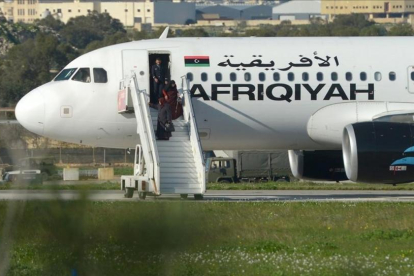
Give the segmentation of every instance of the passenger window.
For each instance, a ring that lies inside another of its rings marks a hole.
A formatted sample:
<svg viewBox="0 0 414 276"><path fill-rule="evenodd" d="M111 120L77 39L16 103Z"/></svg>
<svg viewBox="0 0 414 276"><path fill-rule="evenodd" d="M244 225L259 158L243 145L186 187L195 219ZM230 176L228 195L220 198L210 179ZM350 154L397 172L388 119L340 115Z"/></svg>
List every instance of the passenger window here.
<svg viewBox="0 0 414 276"><path fill-rule="evenodd" d="M90 83L91 82L90 69L88 68L80 68L76 73L72 79L72 80L86 83Z"/></svg>
<svg viewBox="0 0 414 276"><path fill-rule="evenodd" d="M348 81L352 81L352 73L348 72L346 74L346 80Z"/></svg>
<svg viewBox="0 0 414 276"><path fill-rule="evenodd" d="M292 73L288 73L288 80L290 81L294 81L294 74Z"/></svg>
<svg viewBox="0 0 414 276"><path fill-rule="evenodd" d="M208 80L208 78L207 73L202 73L201 76L201 80L204 82Z"/></svg>
<svg viewBox="0 0 414 276"><path fill-rule="evenodd" d="M222 81L222 74L220 73L216 73L215 78L216 76L216 81Z"/></svg>
<svg viewBox="0 0 414 276"><path fill-rule="evenodd" d="M273 75L274 82L275 81L279 81L280 79L280 74L275 72Z"/></svg>
<svg viewBox="0 0 414 276"><path fill-rule="evenodd" d="M192 80L193 82L193 74L191 73L187 73L187 80L191 82Z"/></svg>
<svg viewBox="0 0 414 276"><path fill-rule="evenodd" d="M331 75L332 82L333 81L337 81L338 79L338 74L336 72L332 72Z"/></svg>
<svg viewBox="0 0 414 276"><path fill-rule="evenodd" d="M319 81L323 81L323 73L319 72L317 74L317 80Z"/></svg>
<svg viewBox="0 0 414 276"><path fill-rule="evenodd" d="M102 68L93 68L94 78L94 82L97 83L107 83L108 79L107 78L107 71Z"/></svg>
<svg viewBox="0 0 414 276"><path fill-rule="evenodd" d="M308 81L309 79L309 74L305 72L305 73L302 74L302 77L303 81Z"/></svg>
<svg viewBox="0 0 414 276"><path fill-rule="evenodd" d="M70 78L77 69L78 68L69 68L71 69L66 69L62 70L55 78L54 81L61 81L70 79Z"/></svg>
<svg viewBox="0 0 414 276"><path fill-rule="evenodd" d="M414 72L411 72L410 77L411 75L411 80L413 80L414 82Z"/></svg>
<svg viewBox="0 0 414 276"><path fill-rule="evenodd" d="M244 76L245 81L251 81L251 74L249 73L245 73Z"/></svg>
<svg viewBox="0 0 414 276"><path fill-rule="evenodd" d="M232 81L236 81L237 80L237 76L236 73L230 73L230 80Z"/></svg>
<svg viewBox="0 0 414 276"><path fill-rule="evenodd" d="M381 81L382 80L382 76L380 72L375 72L374 77L376 81Z"/></svg>
<svg viewBox="0 0 414 276"><path fill-rule="evenodd" d="M367 74L365 72L361 72L360 75L361 82L362 81L366 81L367 79Z"/></svg>
<svg viewBox="0 0 414 276"><path fill-rule="evenodd" d="M389 74L389 78L391 81L395 81L396 79L396 73L394 72L390 72Z"/></svg>
<svg viewBox="0 0 414 276"><path fill-rule="evenodd" d="M263 82L263 80L264 82L266 78L265 73L261 72L260 74L259 72L259 80Z"/></svg>

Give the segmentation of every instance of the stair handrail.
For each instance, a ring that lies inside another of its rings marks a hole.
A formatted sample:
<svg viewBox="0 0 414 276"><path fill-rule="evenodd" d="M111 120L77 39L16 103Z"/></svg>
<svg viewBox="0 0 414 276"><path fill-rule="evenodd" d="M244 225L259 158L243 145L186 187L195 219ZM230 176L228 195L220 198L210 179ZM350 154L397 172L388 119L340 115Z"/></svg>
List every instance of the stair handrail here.
<svg viewBox="0 0 414 276"><path fill-rule="evenodd" d="M149 173L149 178L153 180L154 186L154 193L159 196L160 192L160 163L158 151L156 144L156 140L155 133L152 122L152 119L144 90L139 89L138 81L134 72L131 77L134 85L136 97L132 96L133 101L136 100L138 108L134 108L137 120L138 126L138 132L144 134L139 136L140 138L144 155L149 162L146 162L147 168L147 173Z"/></svg>
<svg viewBox="0 0 414 276"><path fill-rule="evenodd" d="M201 145L201 141L199 136L197 124L193 107L191 99L191 95L188 88L188 81L185 75L181 77L182 79L183 96L184 100L183 109L183 116L185 120L189 123L190 133L190 142L195 154L195 159L196 165L198 172L201 172L200 181L202 185L202 190L204 194L206 189L205 166L204 157Z"/></svg>

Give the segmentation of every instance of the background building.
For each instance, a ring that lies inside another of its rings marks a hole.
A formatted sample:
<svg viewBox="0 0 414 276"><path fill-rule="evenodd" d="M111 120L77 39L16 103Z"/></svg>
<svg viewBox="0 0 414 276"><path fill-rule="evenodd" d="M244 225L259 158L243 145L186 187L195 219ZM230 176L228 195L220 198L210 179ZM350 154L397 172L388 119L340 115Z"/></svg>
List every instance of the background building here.
<svg viewBox="0 0 414 276"><path fill-rule="evenodd" d="M373 19L377 22L395 22L395 20L386 20L394 18L405 19L414 14L414 0L352 0L354 1L346 0L322 0L322 13L328 15L331 21L336 15L356 13L359 14L363 14L367 16L367 18Z"/></svg>
<svg viewBox="0 0 414 276"><path fill-rule="evenodd" d="M321 8L321 1L317 1L313 0L312 1L292 0L293 1L286 2L274 7L272 13L272 18L275 20L287 20L291 21L298 20L309 20L313 18L319 17L324 19L328 16L322 15Z"/></svg>
<svg viewBox="0 0 414 276"><path fill-rule="evenodd" d="M230 4L232 5L197 5L197 20L207 20L213 18L223 19L230 20L255 20L272 19L272 5L236 5Z"/></svg>

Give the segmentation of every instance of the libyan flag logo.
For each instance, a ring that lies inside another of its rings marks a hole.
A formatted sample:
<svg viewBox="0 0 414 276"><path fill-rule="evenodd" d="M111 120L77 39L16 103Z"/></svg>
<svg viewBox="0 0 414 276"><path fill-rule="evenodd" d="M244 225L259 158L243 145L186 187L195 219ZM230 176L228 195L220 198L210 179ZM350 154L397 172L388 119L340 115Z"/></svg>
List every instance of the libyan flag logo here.
<svg viewBox="0 0 414 276"><path fill-rule="evenodd" d="M210 66L209 57L210 56L184 56L185 62L185 67L208 67Z"/></svg>

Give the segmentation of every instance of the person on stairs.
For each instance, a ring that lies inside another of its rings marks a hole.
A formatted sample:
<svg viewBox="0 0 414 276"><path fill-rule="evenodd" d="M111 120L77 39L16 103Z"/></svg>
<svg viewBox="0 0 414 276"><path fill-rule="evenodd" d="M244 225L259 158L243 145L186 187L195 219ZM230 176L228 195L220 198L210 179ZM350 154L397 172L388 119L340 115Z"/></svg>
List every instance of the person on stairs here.
<svg viewBox="0 0 414 276"><path fill-rule="evenodd" d="M169 139L172 135L171 136L171 131L168 131L166 126L171 123L172 119L171 112L171 108L164 98L159 98L158 113L158 117L157 128L156 132L157 140L169 140Z"/></svg>
<svg viewBox="0 0 414 276"><path fill-rule="evenodd" d="M164 86L164 84L167 84L168 78L168 71L166 67L162 65L162 61L161 58L156 58L156 62L151 68L151 76L153 80L153 91L151 91L150 96L150 102L152 103L156 103L158 98L162 97L162 90Z"/></svg>
<svg viewBox="0 0 414 276"><path fill-rule="evenodd" d="M162 90L164 98L165 98L166 102L170 105L172 117L172 121L182 116L183 112L182 106L180 102L179 101L178 92L175 81L171 80L166 87Z"/></svg>

